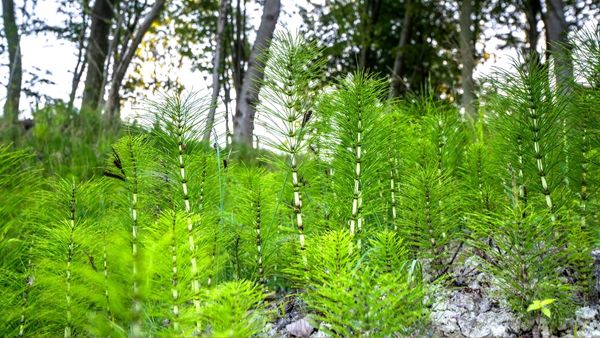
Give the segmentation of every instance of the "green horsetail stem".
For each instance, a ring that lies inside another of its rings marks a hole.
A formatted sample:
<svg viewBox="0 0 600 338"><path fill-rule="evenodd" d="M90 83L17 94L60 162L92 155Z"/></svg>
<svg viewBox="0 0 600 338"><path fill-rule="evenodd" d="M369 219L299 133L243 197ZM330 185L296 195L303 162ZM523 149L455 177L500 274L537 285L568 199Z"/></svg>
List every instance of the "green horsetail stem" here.
<svg viewBox="0 0 600 338"><path fill-rule="evenodd" d="M393 175L395 184L395 188L394 193L395 191L395 196L400 196L400 186L401 188L400 182L401 184L400 174L398 168L398 161L399 160L395 159L395 164L393 170ZM399 201L397 197L396 199L395 208L396 212L399 206ZM397 218L397 211L395 217ZM395 226L395 229L397 229L397 226Z"/></svg>
<svg viewBox="0 0 600 338"><path fill-rule="evenodd" d="M587 225L587 201L589 196L588 193L588 184L589 162L588 154L590 147L588 139L588 129L584 126L582 130L582 142L581 151L582 155L581 168L581 176L580 199L581 225L584 229ZM587 120L587 116L585 119Z"/></svg>
<svg viewBox="0 0 600 338"><path fill-rule="evenodd" d="M396 181L397 170L396 165L397 167L397 159L393 158L390 162L390 166L391 168L389 172L390 178L390 190L391 204L392 222L394 231L397 231L398 229L396 222L397 216L397 207L396 190L398 185Z"/></svg>
<svg viewBox="0 0 600 338"><path fill-rule="evenodd" d="M259 189L255 202L255 224L256 238L257 254L257 258L256 256L259 278L260 284L265 284L265 281L263 265L262 245L261 226L261 212L262 214L261 205L261 199L260 191Z"/></svg>
<svg viewBox="0 0 600 338"><path fill-rule="evenodd" d="M528 201L527 190L527 186L525 185L524 172L524 165L523 144L523 140L520 134L517 139L518 174L517 179L518 177L518 197L520 201L523 205L525 207Z"/></svg>
<svg viewBox="0 0 600 338"><path fill-rule="evenodd" d="M173 329L178 332L179 328L179 324L178 320L179 316L179 312L178 301L179 295L177 287L178 283L177 253L177 240L176 236L177 226L177 214L175 211L173 214L172 227L171 231L172 231L171 249L172 255L172 278L171 289L172 299Z"/></svg>
<svg viewBox="0 0 600 338"><path fill-rule="evenodd" d="M378 189L379 201L383 204L387 211L382 213L382 220L383 224L390 224L389 221L389 214L387 209L388 205L388 200L385 195L386 195L386 191L387 181L385 184L383 180L387 180L387 174L386 172L385 174L383 169L378 169L377 176L377 185Z"/></svg>
<svg viewBox="0 0 600 338"><path fill-rule="evenodd" d="M294 211L296 218L296 222L299 238L300 247L303 263L306 264L305 245L304 227L302 213L302 203L298 171L297 156L297 152L299 147L299 143L295 121L289 121L290 133L289 132L290 154L290 167L292 175L293 195L294 193L293 201L294 207Z"/></svg>
<svg viewBox="0 0 600 338"><path fill-rule="evenodd" d="M529 95L530 104L528 108L528 112L527 117L531 120L533 135L532 139L533 143L534 157L541 184L543 194L545 198L546 204L552 216L551 217L552 221L556 220L555 210L547 180L547 175L544 164L544 155L541 148L540 142L541 138L540 131L540 120L541 116L539 116L535 103L533 100L533 94L530 84L527 88Z"/></svg>
<svg viewBox="0 0 600 338"><path fill-rule="evenodd" d="M391 208L391 212L393 228L395 230L397 230L396 217L397 219L396 200L396 185L393 168L389 173L390 190Z"/></svg>
<svg viewBox="0 0 600 338"><path fill-rule="evenodd" d="M442 178L443 166L443 152L445 145L443 134L444 133L443 126L444 128L443 121L440 114L438 112L438 119L437 123L438 131L437 148L436 146L437 163L438 177Z"/></svg>
<svg viewBox="0 0 600 338"><path fill-rule="evenodd" d="M107 248L106 244L104 244L102 249L103 251L103 265L104 287L104 292L106 305L106 309L105 309L108 317L111 321L113 320L112 315L112 313L110 305L110 296L109 289L108 284L109 286L108 278L109 274L108 265ZM106 237L104 242L105 243L106 243Z"/></svg>
<svg viewBox="0 0 600 338"><path fill-rule="evenodd" d="M207 178L207 169L206 171L207 164L206 157L202 155L202 171L200 183L199 209L199 210L203 210L205 199L205 189ZM214 231L211 250L210 263L211 267L213 265L216 259L217 244L218 236L218 232ZM208 273L207 282L207 286L209 289L212 285L213 278L212 269L209 269Z"/></svg>
<svg viewBox="0 0 600 338"><path fill-rule="evenodd" d="M484 188L484 178L483 174L484 170L483 165L483 147L476 147L476 170L477 180L478 192L480 200L482 210L490 210L489 198L485 195Z"/></svg>
<svg viewBox="0 0 600 338"><path fill-rule="evenodd" d="M570 181L568 173L570 172L570 153L568 145L569 145L568 139L569 133L567 122L567 118L562 118L562 133L563 153L565 166L564 171L564 181L566 189L570 189Z"/></svg>
<svg viewBox="0 0 600 338"><path fill-rule="evenodd" d="M436 257L436 240L434 234L434 230L432 214L431 205L431 191L428 182L423 182L425 190L425 220L427 224L431 247L432 253L432 257Z"/></svg>
<svg viewBox="0 0 600 338"><path fill-rule="evenodd" d="M193 231L194 227L191 215L191 209L187 183L187 178L185 170L184 154L185 156L184 134L183 125L179 115L175 121L177 125L178 159L180 171L180 180L182 187L183 197L187 223L189 247L191 254L190 262L191 264L191 280L193 296L193 302L196 316L196 323L195 321L196 331L199 333L201 329L200 320L200 286L198 278L197 253Z"/></svg>
<svg viewBox="0 0 600 338"><path fill-rule="evenodd" d="M131 138L129 138L127 144L129 154L132 167L131 184L131 210L132 232L132 275L133 283L132 287L133 291L132 312L132 321L131 328L133 337L142 337L142 327L141 318L142 304L140 292L139 270L138 263L139 259L138 238L138 206L138 177L136 157Z"/></svg>
<svg viewBox="0 0 600 338"><path fill-rule="evenodd" d="M21 313L19 321L19 331L18 336L23 337L25 332L26 312L29 301L29 291L33 283L33 275L28 275L26 279L26 284L23 293L22 303L21 308ZM27 270L26 268L27 275L31 273L32 261L31 257L33 249L33 243L30 243L28 250Z"/></svg>
<svg viewBox="0 0 600 338"><path fill-rule="evenodd" d="M66 279L66 324L64 330L64 337L67 338L71 337L72 333L72 323L71 300L72 302L71 290L72 264L74 252L74 239L75 223L76 201L76 187L74 183L71 184L70 199L70 207L69 226L70 228L67 254Z"/></svg>
<svg viewBox="0 0 600 338"><path fill-rule="evenodd" d="M362 216L360 212L362 211L362 198L361 175L362 140L362 135L363 129L361 115L361 109L358 110L357 134L356 145L354 150L355 156L355 162L354 183L350 225L350 233L353 237L362 230ZM359 248L360 246L360 237L359 239Z"/></svg>

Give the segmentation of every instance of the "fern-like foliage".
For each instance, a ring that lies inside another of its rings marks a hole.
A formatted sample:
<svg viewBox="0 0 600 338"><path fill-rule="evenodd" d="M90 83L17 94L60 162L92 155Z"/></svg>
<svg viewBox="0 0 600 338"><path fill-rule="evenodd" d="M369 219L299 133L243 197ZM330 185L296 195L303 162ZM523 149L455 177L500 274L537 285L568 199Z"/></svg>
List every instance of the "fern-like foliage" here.
<svg viewBox="0 0 600 338"><path fill-rule="evenodd" d="M547 66L541 64L534 58L530 58L530 62L520 67L516 67L516 74L505 72L500 74L503 78L496 83L501 94L490 101L490 106L497 115L493 121L494 127L502 136L500 148L504 150L502 159L504 167L516 172L519 185L521 199L538 206L543 205L552 213L557 213L564 201L561 189L562 177L560 167L563 163L561 150L562 142L563 118L566 111L567 97L564 93L552 90Z"/></svg>
<svg viewBox="0 0 600 338"><path fill-rule="evenodd" d="M2 192L0 196L0 217L3 221L0 227L0 292L3 296L0 302L0 306L5 310L0 318L0 327L5 327L7 335L15 336L24 334L26 327L30 324L28 316L29 302L29 291L31 287L32 251L31 206L36 200L40 187L39 171L30 165L31 155L26 151L22 150L14 151L8 146L0 146L0 185Z"/></svg>
<svg viewBox="0 0 600 338"><path fill-rule="evenodd" d="M451 244L455 244L461 237L461 219L456 216L461 211L461 196L455 180L446 173L439 174L439 168L431 166L427 167L417 167L414 173L409 175L401 186L400 201L402 207L399 214L398 229L415 258L431 260L432 276L446 270L447 265L452 259Z"/></svg>
<svg viewBox="0 0 600 338"><path fill-rule="evenodd" d="M280 242L284 237L279 230L278 218L277 197L281 190L275 180L276 176L262 169L245 167L237 167L234 174L234 187L232 187L233 200L232 221L232 231L234 235L231 246L234 275L238 278L254 279L264 285L273 281L277 273L276 268L281 262L278 254Z"/></svg>
<svg viewBox="0 0 600 338"><path fill-rule="evenodd" d="M0 336L107 336L111 337L176 336L260 336L271 317L272 296L305 300L308 317L314 326L333 336L409 336L428 322L425 300L430 284L444 285L453 265L470 253L480 261L478 268L489 276L500 299L505 299L527 324L539 328L539 317L525 310L534 300L553 299L551 328L571 317L575 304L587 301L593 284L590 252L598 243L599 125L598 40L596 31L575 44L577 81L557 86L550 80L549 67L534 60L491 78L492 93L482 97L480 118L472 128L462 120L456 108L431 97L386 101L386 83L375 75L357 72L330 84L321 84L323 60L315 43L286 33L277 35L269 52L256 123L270 133L260 140L260 159L245 163L221 149L214 129L214 144L204 144L208 100L199 94L169 96L151 105L141 124L129 126L107 152L102 178L43 177L29 152L0 147ZM58 173L86 173L98 171L78 160ZM59 125L72 125L73 116L57 116ZM34 132L42 135L50 125L41 120ZM58 156L41 166L49 169L61 161ZM47 136L58 137L58 130L48 130Z"/></svg>
<svg viewBox="0 0 600 338"><path fill-rule="evenodd" d="M263 300L265 295L262 288L248 281L230 281L222 284L208 291L203 298L202 318L206 328L206 335L214 337L251 337L261 332L264 328L267 318L267 314Z"/></svg>
<svg viewBox="0 0 600 338"><path fill-rule="evenodd" d="M264 140L266 144L280 151L286 155L283 162L275 163L279 166L290 172L293 191L293 202L294 222L297 228L300 250L303 251L305 247L304 225L302 208L303 204L301 189L301 176L302 158L298 155L308 145L307 136L310 129L311 117L314 111L314 93L311 89L316 85L316 79L320 74L324 61L320 56L320 49L312 42L308 42L299 36L295 37L288 33L284 33L276 36L269 52L269 58L264 71L265 77L261 93L265 101L259 108L260 113L259 118L263 126L269 130L272 139Z"/></svg>
<svg viewBox="0 0 600 338"><path fill-rule="evenodd" d="M60 331L66 337L83 334L89 326L88 309L104 309L103 298L104 287L95 283L93 279L88 278L89 274L98 270L96 259L98 250L98 242L93 239L100 237L93 221L100 216L104 208L97 201L101 187L97 182L80 183L73 180L59 180L39 198L44 211L39 213L35 222L39 228L32 255L34 268L31 278L31 308L28 312L32 327L37 328L36 334L55 334Z"/></svg>
<svg viewBox="0 0 600 338"><path fill-rule="evenodd" d="M553 230L556 226L556 221L552 221L552 214L547 210L537 211L530 206L526 209L520 204L517 208L507 208L498 213L494 213L487 216L481 214L470 223L470 229L480 238L490 238L494 244L494 248L481 241L473 241L471 245L485 253L482 263L485 271L494 276L495 280L495 285L500 291L500 296L507 299L513 310L525 320L531 324L535 318L531 312L526 312L528 305L539 299L560 299L553 311L552 321L554 325L559 324L574 310L573 285L566 282L559 274L564 265L569 259L569 254L561 248L566 244L560 237L554 236Z"/></svg>
<svg viewBox="0 0 600 338"><path fill-rule="evenodd" d="M338 336L357 336L364 335L380 337L409 333L411 326L423 315L423 291L418 274L413 274L405 260L399 239L390 231L376 235L371 243L373 248L365 257L361 257L359 247L346 229L329 232L311 242L307 253L310 271L306 276L310 284L303 297L314 314L311 318L316 323L323 322L321 329L330 334Z"/></svg>
<svg viewBox="0 0 600 338"><path fill-rule="evenodd" d="M380 128L383 121L384 104L380 101L385 89L384 82L372 76L359 72L340 81L338 89L332 93L327 103L321 105L322 114L326 116L330 124L330 133L329 144L331 156L332 180L332 196L336 203L331 205L333 217L331 221L336 223L338 227L346 226L351 234L357 236L360 242L365 225L370 218L370 228L376 228L379 222L373 219L386 211L381 196L383 183L381 173L385 171L389 175L389 167L384 155L387 151L387 133L382 133ZM385 185L389 184L386 178Z"/></svg>

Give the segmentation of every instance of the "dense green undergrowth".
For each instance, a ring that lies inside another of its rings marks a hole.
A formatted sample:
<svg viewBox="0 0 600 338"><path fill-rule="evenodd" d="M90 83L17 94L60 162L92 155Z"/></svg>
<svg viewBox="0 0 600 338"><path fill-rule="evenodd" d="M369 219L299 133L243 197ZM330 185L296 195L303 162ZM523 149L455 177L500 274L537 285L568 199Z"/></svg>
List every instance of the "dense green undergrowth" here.
<svg viewBox="0 0 600 338"><path fill-rule="evenodd" d="M600 93L598 39L577 45L589 56L579 77L583 83L554 87L548 67L534 62L524 63L490 81L490 92L481 103L479 121L464 120L455 107L429 99L385 100L386 83L365 73L352 74L323 89L314 88L322 71L319 49L303 39L280 35L271 50L257 123L266 127L269 133L258 165L237 161L228 149L201 143L207 102L195 95L168 97L150 108L141 128L124 128L123 136L108 148L102 174L84 180L95 168L57 169L58 175L44 176L32 163L29 151L0 147L0 270L0 335L5 336L247 336L257 335L281 313L272 303L272 294L291 293L305 301L312 322L333 336L380 336L409 335L427 323L430 285L451 283L451 265L461 265L461 257L476 256L482 270L492 275L500 294L526 324L536 328L541 318L526 308L536 300L553 299L551 327L571 316L575 306L589 301L592 280L590 250L598 245L598 188ZM57 129L42 123L36 125L39 141L60 136ZM57 158L53 166L70 165Z"/></svg>

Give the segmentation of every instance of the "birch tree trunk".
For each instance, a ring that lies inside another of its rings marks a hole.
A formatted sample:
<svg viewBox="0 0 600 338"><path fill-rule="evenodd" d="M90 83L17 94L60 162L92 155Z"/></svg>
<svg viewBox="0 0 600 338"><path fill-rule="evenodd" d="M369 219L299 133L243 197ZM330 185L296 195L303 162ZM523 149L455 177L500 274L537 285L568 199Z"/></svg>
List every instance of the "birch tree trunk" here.
<svg viewBox="0 0 600 338"><path fill-rule="evenodd" d="M475 119L476 117L475 97L473 76L474 64L474 40L473 31L471 27L473 24L472 13L473 15L473 0L462 0L460 6L460 16L459 20L460 28L460 54L462 67L461 72L461 79L463 92L462 95L462 105L465 111L465 116L469 119Z"/></svg>
<svg viewBox="0 0 600 338"><path fill-rule="evenodd" d="M234 143L247 146L252 148L252 139L254 127L254 120L260 87L264 76L263 69L265 60L260 56L269 51L270 42L273 37L281 6L280 0L265 0L263 12L260 25L256 35L256 39L252 48L248 63L248 67L243 78L241 90L237 99L237 103L236 112L233 120L234 134Z"/></svg>
<svg viewBox="0 0 600 338"><path fill-rule="evenodd" d="M571 54L568 37L569 26L566 20L563 0L545 0L546 10L543 14L543 19L546 30L546 40L547 50L554 60L554 71L557 85L564 88L568 88L573 78L573 63L571 58Z"/></svg>
<svg viewBox="0 0 600 338"><path fill-rule="evenodd" d="M402 25L399 42L392 73L389 97L394 98L400 95L402 87L402 77L404 61L404 50L408 43L409 36L410 36L412 16L412 4L410 0L406 0L405 5L405 13Z"/></svg>
<svg viewBox="0 0 600 338"><path fill-rule="evenodd" d="M19 105L22 83L22 67L20 43L20 39L15 16L15 8L13 0L2 0L3 18L5 35L7 40L9 56L9 76L8 78L6 100L4 106L4 118L7 124L11 126L15 131L18 125Z"/></svg>
<svg viewBox="0 0 600 338"><path fill-rule="evenodd" d="M109 34L113 16L115 12L117 0L96 0L92 10L92 21L90 30L90 34L87 45L86 57L88 68L84 87L81 109L98 110L103 90L102 86L104 65L108 56L109 38Z"/></svg>
<svg viewBox="0 0 600 338"><path fill-rule="evenodd" d="M119 91L128 68L138 47L146 33L162 11L165 5L165 0L157 0L143 20L135 32L127 48L123 53L121 58L114 65L112 77L110 82L110 86L106 103L105 102L104 113L105 122L109 125L117 123L120 117L118 113L119 105Z"/></svg>
<svg viewBox="0 0 600 338"><path fill-rule="evenodd" d="M209 141L214 122L218 98L220 90L220 82L219 75L221 71L221 61L223 57L224 45L223 47L225 27L227 20L227 13L229 6L229 0L220 0L219 14L217 23L216 42L216 47L213 56L212 85L212 92L209 112L207 118L207 126L203 138L205 142Z"/></svg>

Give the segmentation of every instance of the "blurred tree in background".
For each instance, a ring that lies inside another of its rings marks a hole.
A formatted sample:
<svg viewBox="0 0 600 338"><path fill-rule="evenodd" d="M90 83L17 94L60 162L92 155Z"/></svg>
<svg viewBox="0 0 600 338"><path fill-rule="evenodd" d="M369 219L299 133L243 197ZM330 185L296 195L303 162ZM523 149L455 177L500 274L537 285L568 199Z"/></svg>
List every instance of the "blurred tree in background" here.
<svg viewBox="0 0 600 338"><path fill-rule="evenodd" d="M328 62L324 81L361 68L388 78L390 85L387 95L393 98L414 95L425 95L462 106L467 117L476 118L479 87L475 73L479 65L494 57L495 49L512 48L546 62L552 61L556 80L560 85L572 79L573 67L567 37L597 19L600 5L592 0L517 0L509 1L487 0L359 0L308 0L295 3L277 0L128 1L108 0L56 0L58 21L46 22L37 1L3 0L3 25L0 51L7 62L2 79L5 89L3 139L19 144L19 130L33 127L34 121L19 121L19 113L25 110L18 100L24 96L35 98L37 110L60 101L39 90L38 83L52 84L56 74L40 69L34 64L21 64L20 40L33 36L45 36L49 41L64 42L73 47L76 58L70 72L71 86L63 89L69 99L59 107L72 111L68 115L85 121L91 132L98 134L119 129L121 105L151 93L180 92L192 81L193 89L211 89L208 125L224 132L226 144L236 143L241 147L253 148L255 108L258 102L263 68L271 38L277 26L284 26L291 17L290 11L297 11L295 18L300 20L300 33L323 46ZM212 127L203 134L205 142L211 139ZM174 71L191 68L191 74Z"/></svg>

